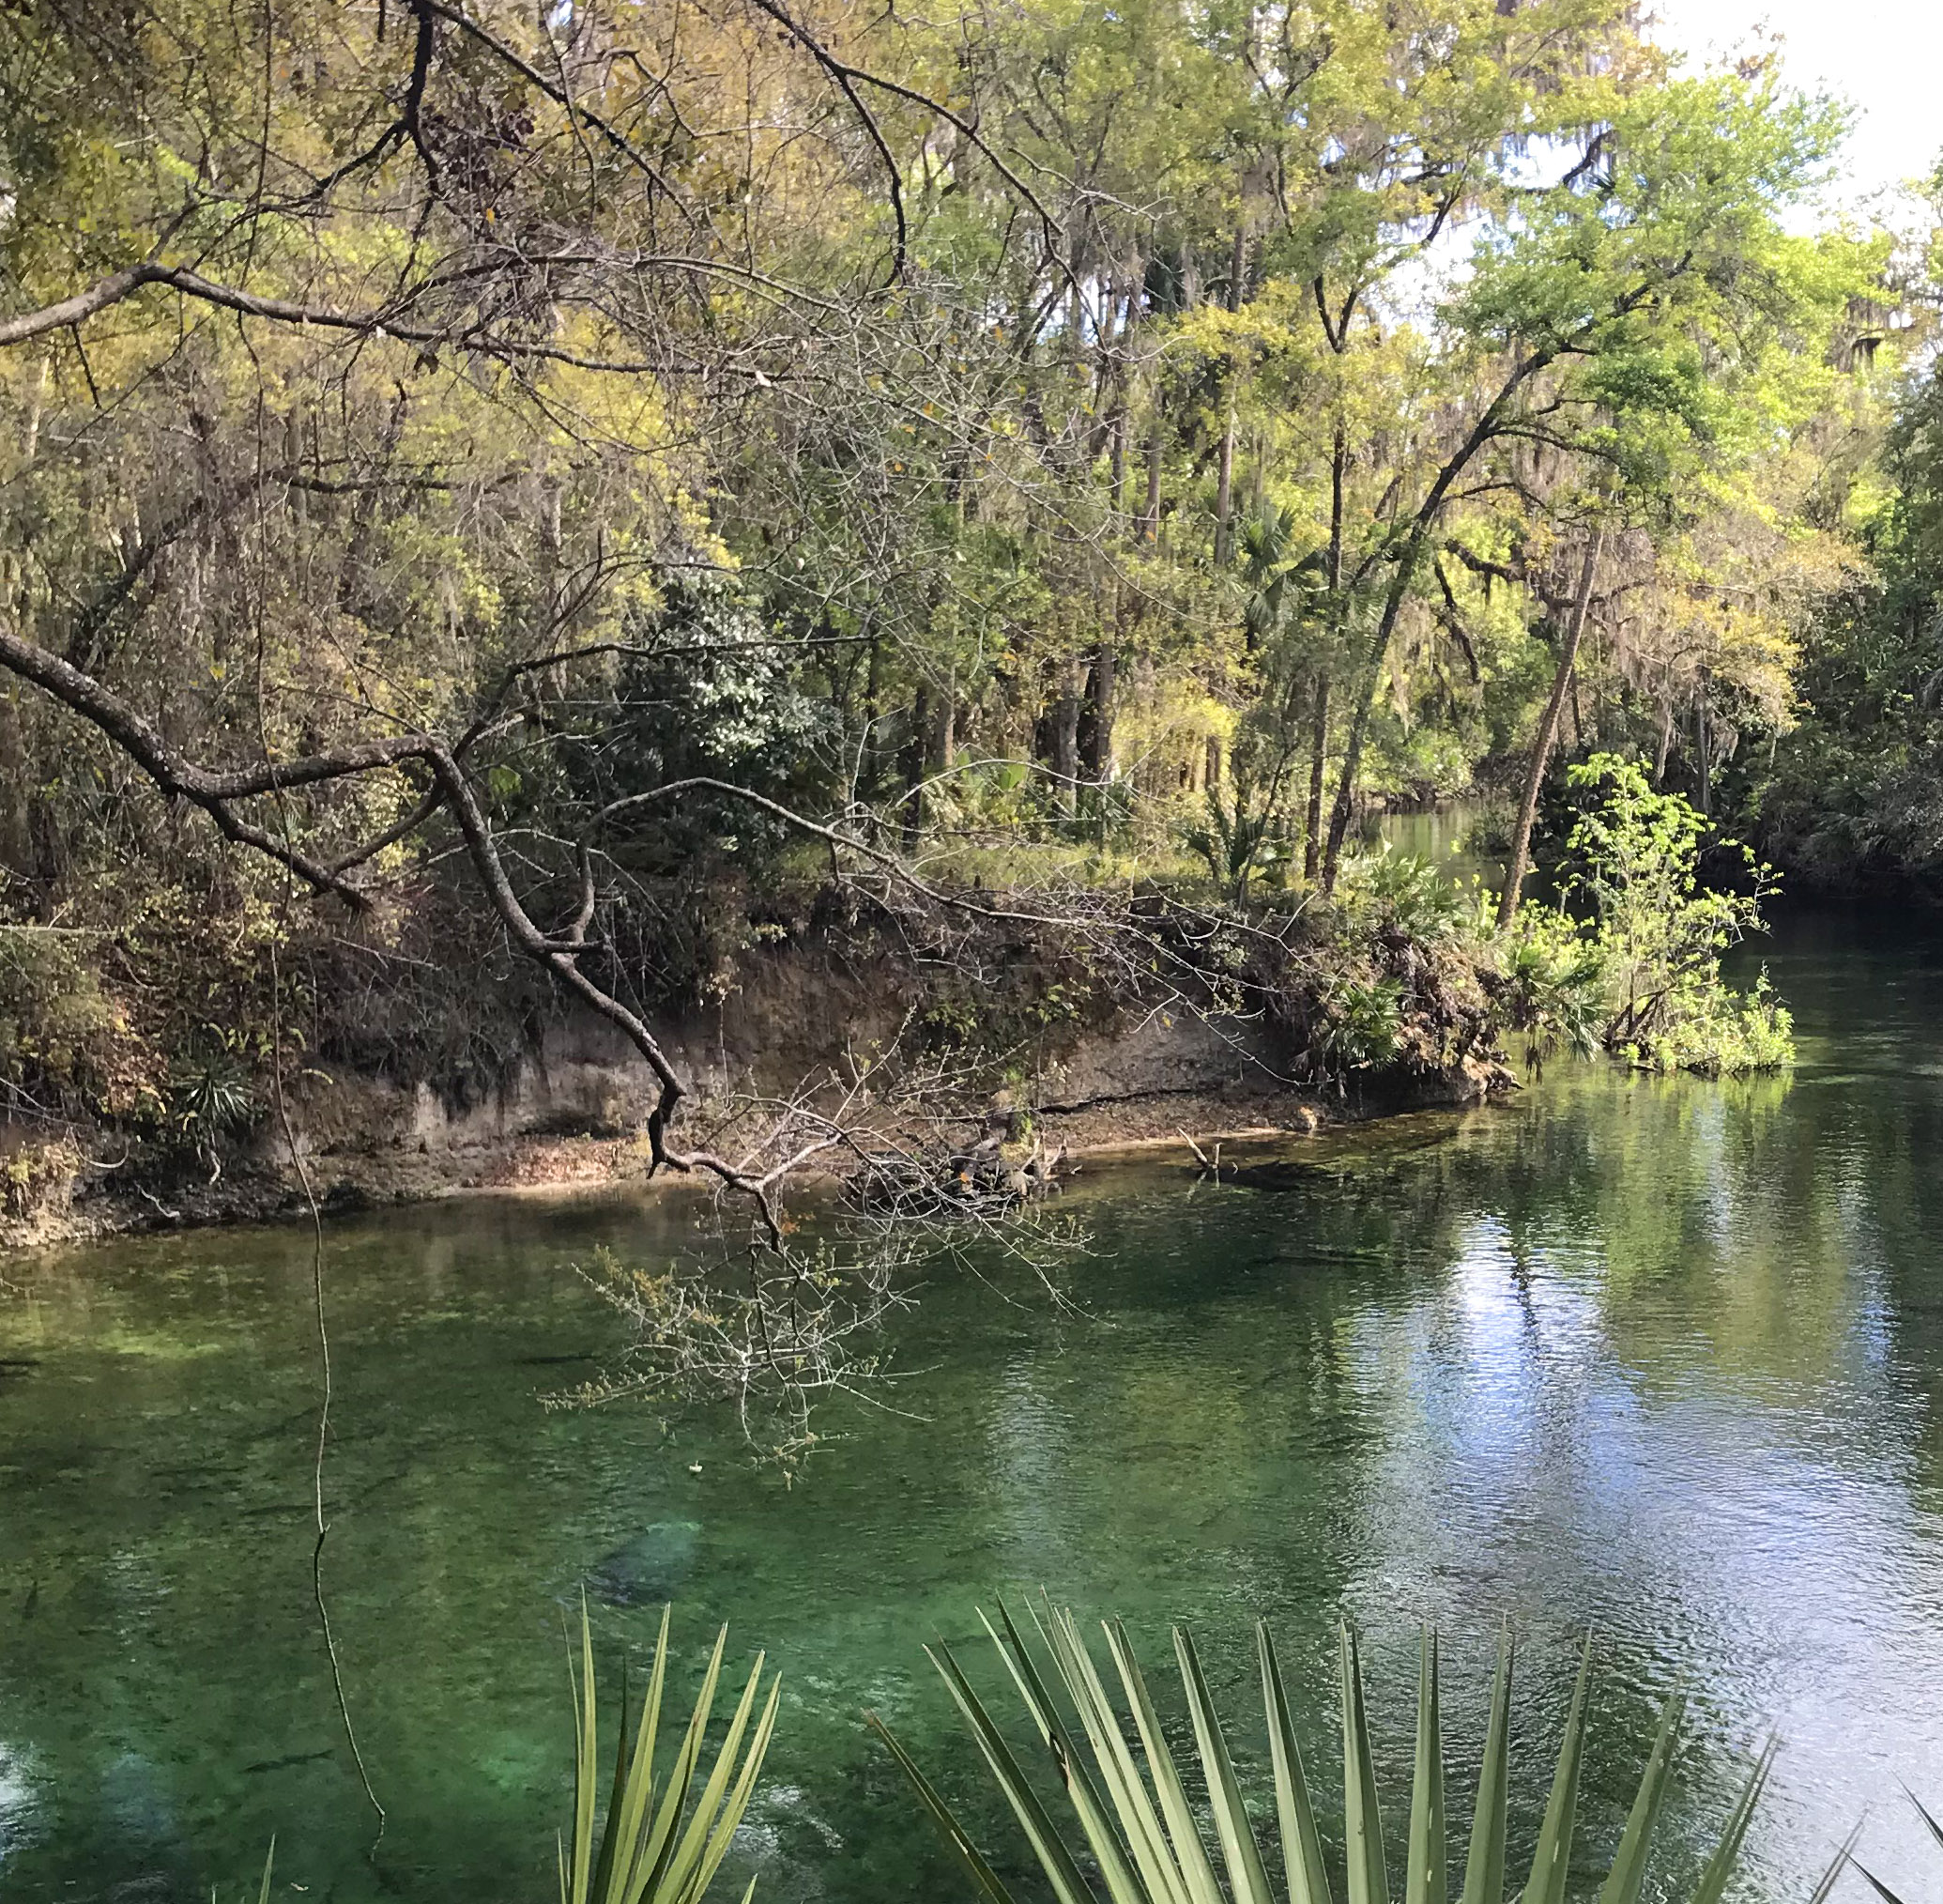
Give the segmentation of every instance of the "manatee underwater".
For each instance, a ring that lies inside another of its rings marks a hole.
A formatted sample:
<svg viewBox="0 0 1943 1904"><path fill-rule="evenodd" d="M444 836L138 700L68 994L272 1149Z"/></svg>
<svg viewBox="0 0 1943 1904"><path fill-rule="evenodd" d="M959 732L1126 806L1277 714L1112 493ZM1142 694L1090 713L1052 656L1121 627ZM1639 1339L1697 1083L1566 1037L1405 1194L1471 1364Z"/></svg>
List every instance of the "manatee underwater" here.
<svg viewBox="0 0 1943 1904"><path fill-rule="evenodd" d="M669 1521L651 1524L637 1536L603 1558L585 1574L588 1592L606 1605L625 1607L670 1601L693 1570L701 1526L694 1521Z"/></svg>

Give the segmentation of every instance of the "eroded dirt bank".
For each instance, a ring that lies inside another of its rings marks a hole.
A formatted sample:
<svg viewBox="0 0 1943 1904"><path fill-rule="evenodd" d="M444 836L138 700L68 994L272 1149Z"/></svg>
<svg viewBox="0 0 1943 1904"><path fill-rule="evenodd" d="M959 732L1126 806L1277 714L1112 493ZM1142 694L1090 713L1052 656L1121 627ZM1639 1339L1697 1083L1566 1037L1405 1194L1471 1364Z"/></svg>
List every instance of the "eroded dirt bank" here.
<svg viewBox="0 0 1943 1904"><path fill-rule="evenodd" d="M654 1029L693 1089L681 1119L684 1140L731 1148L776 1103L806 1092L828 1102L832 1079L880 1064L870 1115L923 1144L964 1142L1002 1114L1024 1118L1047 1148L1090 1151L1188 1135L1291 1132L1431 1105L1474 1102L1510 1084L1476 973L1401 940L1392 948L1399 1028L1383 1063L1322 1062L1328 1023L1312 984L1251 982L1222 995L1143 997L1139 982L1089 969L1084 950L1013 941L936 968L903 945L861 944L852 934L755 949L714 1006L660 1016ZM426 1199L466 1190L644 1179L650 1163L644 1126L655 1100L654 1079L640 1056L603 1021L565 1009L529 1021L521 1047L488 1078L389 1076L321 1051L283 1081L293 1150L268 1092L250 1129L191 1155L114 1130L0 1129L6 1205L0 1246L18 1248L151 1227L260 1219L304 1208L304 1182L327 1209Z"/></svg>

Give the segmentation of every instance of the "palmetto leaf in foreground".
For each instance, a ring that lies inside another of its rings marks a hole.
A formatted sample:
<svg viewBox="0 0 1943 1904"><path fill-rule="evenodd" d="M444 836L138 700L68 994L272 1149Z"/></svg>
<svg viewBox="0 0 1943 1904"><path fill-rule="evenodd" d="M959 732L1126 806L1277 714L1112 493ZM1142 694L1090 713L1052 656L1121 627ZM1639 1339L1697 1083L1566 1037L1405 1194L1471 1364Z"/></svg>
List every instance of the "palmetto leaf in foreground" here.
<svg viewBox="0 0 1943 1904"><path fill-rule="evenodd" d="M582 1604L580 1672L573 1678L576 1725L574 1801L571 1838L559 1845L560 1904L697 1904L715 1876L750 1800L774 1726L781 1686L774 1677L757 1714L764 1657L758 1654L697 1794L695 1786L705 1758L727 1635L726 1626L718 1635L688 1727L663 1778L657 1779L654 1762L668 1655L669 1616L664 1613L646 1694L637 1715L630 1712L624 1683L607 1806L597 1831L595 1815L600 1775L592 1644L586 1608Z"/></svg>
<svg viewBox="0 0 1943 1904"><path fill-rule="evenodd" d="M1883 1904L1904 1904L1904 1897L1853 1854L1862 1832L1859 1823L1841 1849L1811 1904L1821 1904L1843 1870L1851 1865ZM1936 1845L1943 1848L1943 1825L1916 1794L1905 1787L1904 1790Z"/></svg>
<svg viewBox="0 0 1943 1904"><path fill-rule="evenodd" d="M1283 1876L1277 1881L1252 1820L1192 1636L1177 1626L1173 1635L1181 1691L1193 1740L1199 1806L1167 1741L1132 1648L1117 1620L1103 1626L1118 1702L1071 1613L1048 1606L1034 1617L1048 1669L1003 1611L986 1626L1053 1771L1035 1784L955 1657L941 1646L932 1655L1059 1904L1335 1904L1280 1666L1265 1624L1256 1634ZM1347 1904L1446 1904L1448 1836L1438 1648L1431 1634L1423 1642L1404 1897L1392 1900L1385 1861L1377 1787L1357 1641L1346 1628L1339 1642L1339 1719L1344 1763L1345 1872ZM1512 1651L1508 1633L1500 1644L1461 1904L1505 1904ZM1587 1641L1523 1904L1561 1904L1570 1858L1584 1744L1591 1644ZM1668 1700L1599 1904L1637 1904L1679 1742L1686 1699L1677 1690ZM1013 1896L964 1826L880 1719L871 1719L987 1904L1014 1904ZM1720 1904L1773 1761L1771 1744L1761 1756L1692 1896L1692 1904ZM1067 1845L1055 1820L1063 1801L1041 1793L1057 1789L1079 1828L1079 1850Z"/></svg>

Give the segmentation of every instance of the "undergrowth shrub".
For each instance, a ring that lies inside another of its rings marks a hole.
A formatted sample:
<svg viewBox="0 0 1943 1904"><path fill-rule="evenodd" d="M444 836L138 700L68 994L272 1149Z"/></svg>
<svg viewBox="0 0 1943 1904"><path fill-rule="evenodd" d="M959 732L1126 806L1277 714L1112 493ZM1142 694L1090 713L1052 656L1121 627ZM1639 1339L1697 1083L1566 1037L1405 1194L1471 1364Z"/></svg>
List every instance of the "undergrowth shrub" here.
<svg viewBox="0 0 1943 1904"><path fill-rule="evenodd" d="M1721 956L1761 924L1761 904L1778 889L1773 871L1736 842L1715 842L1712 854L1745 868L1746 891L1702 887L1697 866L1710 824L1685 799L1654 791L1639 762L1599 753L1567 774L1577 814L1567 839L1555 906L1530 901L1522 909L1504 957L1501 982L1513 1024L1528 1033L1538 1061L1566 1043L1584 1048L1596 1029L1596 1042L1641 1068L1722 1076L1780 1067L1793 1061L1792 1019L1763 975L1750 991L1738 991L1721 977Z"/></svg>

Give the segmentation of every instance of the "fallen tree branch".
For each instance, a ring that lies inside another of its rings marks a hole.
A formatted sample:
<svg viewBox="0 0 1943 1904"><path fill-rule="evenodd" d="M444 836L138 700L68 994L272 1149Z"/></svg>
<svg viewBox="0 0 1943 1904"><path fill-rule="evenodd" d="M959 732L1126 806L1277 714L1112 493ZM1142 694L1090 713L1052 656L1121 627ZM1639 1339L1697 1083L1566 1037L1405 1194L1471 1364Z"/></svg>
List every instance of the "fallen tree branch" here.
<svg viewBox="0 0 1943 1904"><path fill-rule="evenodd" d="M626 1037L648 1064L659 1084L657 1102L648 1120L651 1167L706 1173L754 1200L773 1246L780 1247L782 1233L773 1176L755 1176L709 1151L679 1152L668 1146L668 1128L688 1089L645 1021L579 968L592 907L585 902L574 932L563 941L548 935L533 920L513 886L485 814L453 748L436 736L420 733L347 745L336 751L220 773L182 758L156 728L99 682L43 649L0 625L0 664L45 691L103 733L132 759L164 793L202 807L226 837L279 862L315 889L362 908L370 897L337 872L234 813L233 801L329 782L421 760L430 768L440 805L451 808L477 879L514 946ZM417 812L428 819L435 806L422 800ZM396 827L379 838L404 837Z"/></svg>

